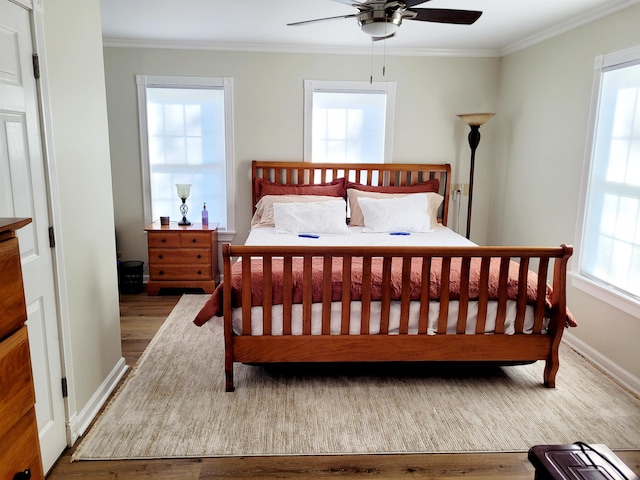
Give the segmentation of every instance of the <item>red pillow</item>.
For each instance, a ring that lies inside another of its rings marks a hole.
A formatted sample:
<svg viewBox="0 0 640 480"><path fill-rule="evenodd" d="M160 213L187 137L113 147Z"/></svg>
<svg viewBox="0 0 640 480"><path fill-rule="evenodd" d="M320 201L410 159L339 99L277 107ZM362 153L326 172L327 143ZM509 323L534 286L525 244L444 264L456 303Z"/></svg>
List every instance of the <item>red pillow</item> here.
<svg viewBox="0 0 640 480"><path fill-rule="evenodd" d="M425 182L411 185L389 186L380 186L364 185L353 182L348 182L347 187L357 190L370 192L387 193L421 193L432 192L439 193L439 179L432 179Z"/></svg>
<svg viewBox="0 0 640 480"><path fill-rule="evenodd" d="M266 195L314 195L329 196L345 198L346 194L346 183L344 178L339 178L327 183L313 184L282 184L276 183L260 178L256 178L254 185L256 196L256 202Z"/></svg>

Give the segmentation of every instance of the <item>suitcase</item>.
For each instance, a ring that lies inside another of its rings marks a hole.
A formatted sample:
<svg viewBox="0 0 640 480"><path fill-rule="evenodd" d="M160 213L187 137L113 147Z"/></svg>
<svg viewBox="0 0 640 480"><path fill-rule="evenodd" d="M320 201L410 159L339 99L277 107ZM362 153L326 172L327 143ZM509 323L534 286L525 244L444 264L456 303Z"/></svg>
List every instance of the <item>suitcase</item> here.
<svg viewBox="0 0 640 480"><path fill-rule="evenodd" d="M580 442L566 445L540 445L532 447L528 453L528 458L535 468L535 480L640 480L638 476L627 466L608 448L604 445L600 444L591 445Z"/></svg>

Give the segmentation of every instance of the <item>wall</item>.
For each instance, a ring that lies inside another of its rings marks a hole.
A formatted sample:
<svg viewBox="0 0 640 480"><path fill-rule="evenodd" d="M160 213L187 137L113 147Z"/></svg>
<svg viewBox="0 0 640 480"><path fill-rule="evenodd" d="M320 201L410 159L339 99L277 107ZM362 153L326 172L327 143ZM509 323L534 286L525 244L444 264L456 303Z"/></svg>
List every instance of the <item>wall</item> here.
<svg viewBox="0 0 640 480"><path fill-rule="evenodd" d="M58 248L63 248L65 283L60 289L66 293L67 318L62 319L70 333L71 351L66 352L66 363L73 371L70 388L73 396L70 403L83 410L122 357L121 352L115 249L113 201L109 148L99 0L59 0L46 3L44 19L48 85L52 130L50 155L56 166L60 222L56 227Z"/></svg>
<svg viewBox="0 0 640 480"><path fill-rule="evenodd" d="M495 146L496 175L490 216L489 243L555 245L574 242L594 70L594 60L597 55L618 51L640 44L640 5L502 58L495 130L499 133ZM570 332L589 348L593 349L640 382L640 350L636 347L640 334L640 319L633 318L575 289L569 281L568 292L569 306L577 318L580 326Z"/></svg>
<svg viewBox="0 0 640 480"><path fill-rule="evenodd" d="M124 260L147 260L143 214L135 74L162 75L225 76L234 78L235 198L237 234L233 243L244 243L250 222L250 161L254 159L267 160L303 160L303 79L369 81L371 56L232 52L106 47L104 51L116 219L119 247ZM494 110L496 101L499 59L493 58L454 58L386 57L386 80L397 82L397 90L393 158L395 162L424 163L453 163L454 180L467 182L470 151L466 139L468 128L455 114ZM477 191L474 195L474 240L482 244L485 237L490 189L482 185L491 179L479 174ZM487 124L487 134L477 154L477 163L486 162L491 148L491 125ZM464 214L460 223L464 234L466 222ZM383 80L374 72L374 81ZM382 62L377 53L375 64ZM179 207L176 196L176 216Z"/></svg>

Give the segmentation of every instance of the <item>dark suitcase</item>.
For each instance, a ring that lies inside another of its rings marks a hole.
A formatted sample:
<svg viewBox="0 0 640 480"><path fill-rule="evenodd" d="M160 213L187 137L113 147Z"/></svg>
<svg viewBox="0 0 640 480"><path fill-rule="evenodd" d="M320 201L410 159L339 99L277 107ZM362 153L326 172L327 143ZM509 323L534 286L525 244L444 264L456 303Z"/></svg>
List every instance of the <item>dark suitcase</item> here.
<svg viewBox="0 0 640 480"><path fill-rule="evenodd" d="M535 468L535 480L640 480L638 476L627 466L605 445L599 444L590 445L580 442L568 445L540 445L532 447L528 453L528 458Z"/></svg>

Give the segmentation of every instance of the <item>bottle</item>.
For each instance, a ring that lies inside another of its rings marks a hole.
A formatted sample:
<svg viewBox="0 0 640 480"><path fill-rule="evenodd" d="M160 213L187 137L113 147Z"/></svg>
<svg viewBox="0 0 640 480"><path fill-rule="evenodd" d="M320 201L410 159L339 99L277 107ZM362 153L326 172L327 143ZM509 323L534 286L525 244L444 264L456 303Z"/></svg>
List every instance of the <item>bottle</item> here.
<svg viewBox="0 0 640 480"><path fill-rule="evenodd" d="M208 212L206 208L206 202L203 207L202 214L202 225L208 225Z"/></svg>

